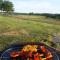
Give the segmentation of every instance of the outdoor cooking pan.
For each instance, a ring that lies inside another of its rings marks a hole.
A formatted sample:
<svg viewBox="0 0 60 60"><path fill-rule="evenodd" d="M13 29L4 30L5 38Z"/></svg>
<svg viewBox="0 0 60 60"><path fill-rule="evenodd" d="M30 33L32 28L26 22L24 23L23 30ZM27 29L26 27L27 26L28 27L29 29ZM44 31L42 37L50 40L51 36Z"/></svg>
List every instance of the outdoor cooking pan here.
<svg viewBox="0 0 60 60"><path fill-rule="evenodd" d="M10 46L2 52L1 56L0 57L1 60L11 60L10 53L13 51L20 51L21 48L22 50L23 46L28 45L32 45L30 44L37 45L44 45L43 43L20 43L18 44L14 44ZM57 52L54 52L49 46L48 48L45 44L46 48L52 53L53 57L52 60L59 60L59 56L55 53Z"/></svg>

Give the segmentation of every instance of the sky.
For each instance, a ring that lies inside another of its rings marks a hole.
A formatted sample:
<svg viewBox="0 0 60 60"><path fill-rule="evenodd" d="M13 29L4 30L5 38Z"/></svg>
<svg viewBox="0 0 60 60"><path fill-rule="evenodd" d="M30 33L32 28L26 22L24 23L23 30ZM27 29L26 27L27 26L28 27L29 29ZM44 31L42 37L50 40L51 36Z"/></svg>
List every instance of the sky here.
<svg viewBox="0 0 60 60"><path fill-rule="evenodd" d="M14 7L15 12L26 13L32 12L37 13L60 13L60 0L10 0L12 3L13 1Z"/></svg>

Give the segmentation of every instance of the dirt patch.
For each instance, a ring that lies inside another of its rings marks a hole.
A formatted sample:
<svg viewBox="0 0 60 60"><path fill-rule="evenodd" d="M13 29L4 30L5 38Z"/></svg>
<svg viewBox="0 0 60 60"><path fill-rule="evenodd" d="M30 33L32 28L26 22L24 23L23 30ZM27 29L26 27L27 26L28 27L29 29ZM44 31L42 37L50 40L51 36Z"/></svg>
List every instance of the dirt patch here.
<svg viewBox="0 0 60 60"><path fill-rule="evenodd" d="M27 35L28 35L28 32L25 30L23 29L19 31L10 31L2 33L0 35L24 35L22 34Z"/></svg>
<svg viewBox="0 0 60 60"><path fill-rule="evenodd" d="M19 35L19 32L15 31L8 31L10 32L5 32L0 35Z"/></svg>

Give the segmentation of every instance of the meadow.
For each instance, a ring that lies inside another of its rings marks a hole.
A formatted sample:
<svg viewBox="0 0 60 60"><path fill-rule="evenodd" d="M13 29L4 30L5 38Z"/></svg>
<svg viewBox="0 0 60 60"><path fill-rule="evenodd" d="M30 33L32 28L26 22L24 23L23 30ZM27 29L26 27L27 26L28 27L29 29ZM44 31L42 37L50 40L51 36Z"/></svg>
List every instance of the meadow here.
<svg viewBox="0 0 60 60"><path fill-rule="evenodd" d="M41 16L27 15L19 15L5 16L0 15L0 51L4 50L4 48L5 48L12 44L22 42L44 42L49 45L51 45L50 41L51 43L53 41L53 37L56 36L60 36L60 20L59 19L55 19L44 17L46 16ZM54 45L53 47L55 47Z"/></svg>

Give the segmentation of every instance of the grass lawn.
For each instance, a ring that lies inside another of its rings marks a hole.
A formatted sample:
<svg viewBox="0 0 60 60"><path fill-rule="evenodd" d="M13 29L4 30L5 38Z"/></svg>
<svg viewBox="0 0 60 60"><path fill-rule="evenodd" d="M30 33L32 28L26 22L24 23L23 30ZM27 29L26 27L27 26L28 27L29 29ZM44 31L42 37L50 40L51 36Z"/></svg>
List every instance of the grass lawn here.
<svg viewBox="0 0 60 60"><path fill-rule="evenodd" d="M39 42L47 40L48 41L52 41L53 36L57 35L57 37L60 33L60 21L56 19L48 18L41 16L34 16L30 15L32 16L26 15L21 15L15 16L17 15L13 16L7 16L9 17L5 16L1 16L0 14L0 51L1 51L6 47L11 44L15 43L24 42Z"/></svg>

